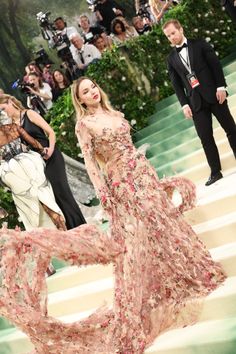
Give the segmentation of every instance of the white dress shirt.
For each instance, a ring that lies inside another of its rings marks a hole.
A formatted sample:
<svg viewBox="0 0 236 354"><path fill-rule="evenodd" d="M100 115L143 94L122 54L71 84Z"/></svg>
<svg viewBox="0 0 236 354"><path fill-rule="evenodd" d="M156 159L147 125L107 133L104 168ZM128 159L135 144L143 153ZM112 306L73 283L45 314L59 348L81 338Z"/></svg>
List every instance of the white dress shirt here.
<svg viewBox="0 0 236 354"><path fill-rule="evenodd" d="M82 46L81 50L77 49L76 52L73 53L73 58L78 65L81 65L85 64L86 66L90 64L94 59L100 59L101 57L101 53L94 45L86 43ZM81 57L81 53L83 57L84 63L82 62Z"/></svg>

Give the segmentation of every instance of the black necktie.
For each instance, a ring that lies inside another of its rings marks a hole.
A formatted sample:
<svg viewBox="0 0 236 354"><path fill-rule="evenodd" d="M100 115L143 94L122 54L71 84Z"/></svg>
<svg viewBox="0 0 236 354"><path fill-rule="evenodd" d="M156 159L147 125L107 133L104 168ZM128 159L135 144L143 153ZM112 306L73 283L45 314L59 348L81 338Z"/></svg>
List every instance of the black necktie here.
<svg viewBox="0 0 236 354"><path fill-rule="evenodd" d="M188 47L187 43L184 43L182 46L178 47L176 47L177 52L179 53L183 48L187 48Z"/></svg>
<svg viewBox="0 0 236 354"><path fill-rule="evenodd" d="M85 63L83 55L83 52L80 51L79 53L82 64L84 64Z"/></svg>

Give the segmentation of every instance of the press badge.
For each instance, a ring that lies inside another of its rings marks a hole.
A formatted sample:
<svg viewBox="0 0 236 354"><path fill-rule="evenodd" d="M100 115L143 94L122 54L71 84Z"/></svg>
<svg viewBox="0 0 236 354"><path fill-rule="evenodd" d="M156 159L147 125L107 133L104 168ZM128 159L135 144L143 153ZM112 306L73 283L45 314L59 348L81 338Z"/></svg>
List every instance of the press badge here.
<svg viewBox="0 0 236 354"><path fill-rule="evenodd" d="M186 76L187 79L190 85L193 89L198 86L200 85L200 84L195 73L193 72L192 72L187 75Z"/></svg>

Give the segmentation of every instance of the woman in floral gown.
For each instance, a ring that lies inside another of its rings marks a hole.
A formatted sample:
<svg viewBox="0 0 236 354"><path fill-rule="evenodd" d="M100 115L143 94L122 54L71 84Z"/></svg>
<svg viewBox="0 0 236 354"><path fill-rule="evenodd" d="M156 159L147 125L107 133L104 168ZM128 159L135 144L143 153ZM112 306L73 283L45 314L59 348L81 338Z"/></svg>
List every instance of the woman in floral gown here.
<svg viewBox="0 0 236 354"><path fill-rule="evenodd" d="M143 155L135 149L130 136L130 126L121 113L116 111L110 106L106 95L96 83L85 77L72 84L72 96L77 115L76 133L84 156L87 171L101 201L110 218L112 237L126 250L118 257L115 268L115 297L114 310L116 329L113 341L117 340L115 349L123 353L141 353L146 345L160 332L178 322L178 313L189 302L206 295L215 288L224 280L225 276L220 266L213 261L209 253L188 224L184 221L181 212L193 206L195 198L195 188L191 182L182 178L175 178L159 181L156 172ZM175 207L168 196L175 187L179 189L183 200L179 208ZM195 320L193 312L189 311L182 323Z"/></svg>
<svg viewBox="0 0 236 354"><path fill-rule="evenodd" d="M195 198L195 188L191 182L182 178L174 178L159 180L154 170L143 155L135 149L130 136L130 126L121 113L112 109L105 94L96 83L87 78L82 77L73 84L72 96L77 115L76 133L83 153L87 170L110 221L111 236L105 235L94 226L84 225L69 231L37 230L26 233L4 230L0 231L0 240L2 244L2 264L0 276L8 281L8 287L0 288L1 312L27 333L34 345L36 353L45 354L116 354L141 354L157 335L167 329L192 323L197 320L202 299L221 284L225 280L225 275L220 265L214 262L205 247L182 217L181 213L193 206ZM44 259L52 256L64 259L76 265L114 262L115 292L113 309L101 308L84 320L70 324L65 324L47 315L45 291L42 275L36 273L37 266L43 269ZM32 293L27 292L17 276L18 272L25 266L20 257L15 271L11 258L14 252L23 252L26 260L34 254L34 275L36 279L33 284ZM170 198L172 192L177 187L182 197L182 204L176 208ZM15 293L14 278L21 291L20 296ZM31 251L24 250L27 245L31 245ZM10 271L6 264L11 264Z"/></svg>

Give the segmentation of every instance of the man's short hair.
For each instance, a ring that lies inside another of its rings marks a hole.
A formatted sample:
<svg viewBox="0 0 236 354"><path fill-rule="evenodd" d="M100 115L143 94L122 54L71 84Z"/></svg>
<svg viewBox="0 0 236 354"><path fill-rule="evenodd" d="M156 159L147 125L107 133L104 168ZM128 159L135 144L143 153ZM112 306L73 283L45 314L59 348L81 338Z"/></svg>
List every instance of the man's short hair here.
<svg viewBox="0 0 236 354"><path fill-rule="evenodd" d="M164 31L170 24L173 24L175 27L176 28L179 30L181 27L182 29L182 26L180 22L176 19L171 19L167 20L162 26L162 30Z"/></svg>
<svg viewBox="0 0 236 354"><path fill-rule="evenodd" d="M62 18L64 17L57 17L54 21L54 23L58 21L59 20L64 21L62 22L66 23L64 19Z"/></svg>
<svg viewBox="0 0 236 354"><path fill-rule="evenodd" d="M79 20L82 18L86 18L90 24L90 20L89 17L86 13L82 13L84 14L79 15Z"/></svg>

